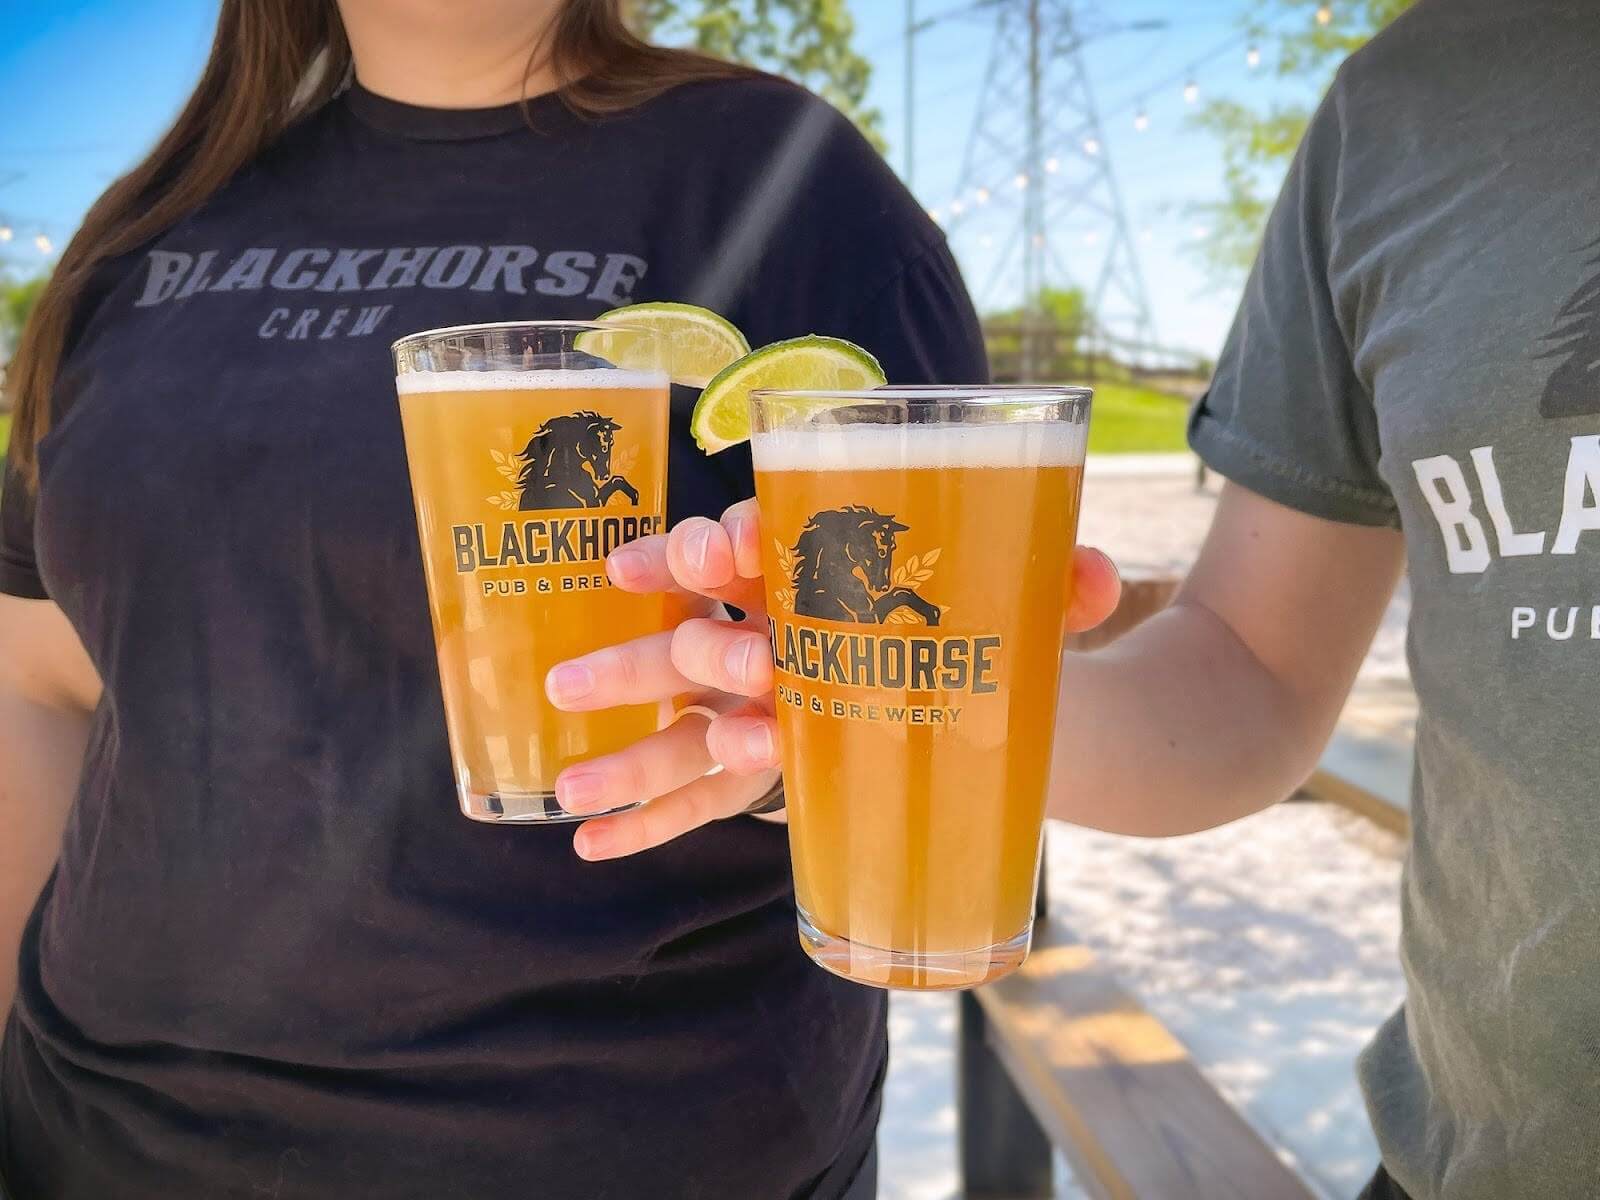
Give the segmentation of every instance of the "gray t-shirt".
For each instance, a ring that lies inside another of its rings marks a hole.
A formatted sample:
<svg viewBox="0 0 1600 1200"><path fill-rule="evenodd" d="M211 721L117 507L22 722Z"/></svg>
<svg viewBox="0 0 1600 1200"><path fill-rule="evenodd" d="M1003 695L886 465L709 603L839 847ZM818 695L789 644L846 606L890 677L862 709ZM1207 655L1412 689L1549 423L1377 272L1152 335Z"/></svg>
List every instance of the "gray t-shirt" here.
<svg viewBox="0 0 1600 1200"><path fill-rule="evenodd" d="M1290 173L1210 391L1195 411L1192 444L1218 472L1275 501L1335 521L1399 525L1406 537L1413 604L1408 654L1421 703L1402 947L1409 998L1364 1054L1359 1069L1387 1168L1417 1200L1575 1200L1600 1195L1600 744L1593 723L1600 714L1600 170L1600 8L1591 1L1424 0L1347 63L1315 119Z"/></svg>

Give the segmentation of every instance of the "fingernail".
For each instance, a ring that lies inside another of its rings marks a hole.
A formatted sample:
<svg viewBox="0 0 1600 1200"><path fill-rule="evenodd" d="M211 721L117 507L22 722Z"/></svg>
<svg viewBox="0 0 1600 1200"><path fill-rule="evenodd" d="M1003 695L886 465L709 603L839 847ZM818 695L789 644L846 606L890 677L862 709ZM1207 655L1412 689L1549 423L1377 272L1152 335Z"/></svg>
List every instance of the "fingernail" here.
<svg viewBox="0 0 1600 1200"><path fill-rule="evenodd" d="M586 811L598 806L603 789L603 780L596 774L574 774L568 773L559 777L556 783L557 800L565 810L576 812Z"/></svg>
<svg viewBox="0 0 1600 1200"><path fill-rule="evenodd" d="M608 560L608 566L614 578L624 581L637 577L642 574L647 564L647 556L637 550L624 548L613 551Z"/></svg>
<svg viewBox="0 0 1600 1200"><path fill-rule="evenodd" d="M756 726L745 734L745 743L746 753L753 762L768 763L774 758L774 744L771 730L765 726Z"/></svg>
<svg viewBox="0 0 1600 1200"><path fill-rule="evenodd" d="M582 699L593 691L595 684L593 673L585 666L573 663L569 663L553 668L549 678L549 689L557 700L573 700Z"/></svg>
<svg viewBox="0 0 1600 1200"><path fill-rule="evenodd" d="M707 563L711 537L709 527L698 523L686 534L685 556L691 566L698 571L704 571Z"/></svg>
<svg viewBox="0 0 1600 1200"><path fill-rule="evenodd" d="M747 521L743 518L730 518L727 525L727 534L736 552L744 540Z"/></svg>
<svg viewBox="0 0 1600 1200"><path fill-rule="evenodd" d="M603 857L609 851L610 837L604 832L585 825L575 836L576 851L583 857L591 860Z"/></svg>
<svg viewBox="0 0 1600 1200"><path fill-rule="evenodd" d="M743 637L725 652L725 668L732 680L740 684L747 683L751 654L754 647L753 639Z"/></svg>

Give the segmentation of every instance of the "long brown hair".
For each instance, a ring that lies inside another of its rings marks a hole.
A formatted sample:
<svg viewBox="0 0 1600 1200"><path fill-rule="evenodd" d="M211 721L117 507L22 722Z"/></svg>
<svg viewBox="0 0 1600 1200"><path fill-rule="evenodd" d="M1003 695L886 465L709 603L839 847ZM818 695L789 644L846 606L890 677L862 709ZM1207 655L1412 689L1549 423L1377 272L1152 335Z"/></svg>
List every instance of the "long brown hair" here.
<svg viewBox="0 0 1600 1200"><path fill-rule="evenodd" d="M37 480L36 446L51 424L50 395L78 305L97 267L149 242L205 202L292 123L324 104L343 87L351 71L351 53L335 0L222 0L216 35L199 83L175 122L146 159L114 183L92 207L64 251L23 332L4 382L15 409L9 456L31 484ZM564 101L582 114L601 115L634 106L680 84L752 73L745 69L705 55L653 46L636 36L625 23L625 0L566 0L543 47L558 76Z"/></svg>

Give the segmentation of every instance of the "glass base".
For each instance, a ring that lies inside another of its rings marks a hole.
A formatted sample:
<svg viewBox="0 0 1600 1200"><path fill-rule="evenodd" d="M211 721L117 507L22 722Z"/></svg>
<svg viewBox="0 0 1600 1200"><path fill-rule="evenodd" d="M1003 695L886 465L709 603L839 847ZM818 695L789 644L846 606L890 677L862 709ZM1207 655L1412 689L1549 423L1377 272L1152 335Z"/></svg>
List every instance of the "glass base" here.
<svg viewBox="0 0 1600 1200"><path fill-rule="evenodd" d="M460 793L460 803L463 813L472 820L490 823L523 824L549 824L572 823L629 811L640 807L638 803L607 810L581 814L570 813L559 805L554 792L502 790L490 793L480 793L462 789Z"/></svg>
<svg viewBox="0 0 1600 1200"><path fill-rule="evenodd" d="M894 990L933 991L965 989L987 983L1014 972L1025 961L1031 944L1032 921L1018 935L1001 943L968 951L936 952L899 951L866 945L824 932L800 909L797 913L800 942L813 961L834 974L860 984Z"/></svg>

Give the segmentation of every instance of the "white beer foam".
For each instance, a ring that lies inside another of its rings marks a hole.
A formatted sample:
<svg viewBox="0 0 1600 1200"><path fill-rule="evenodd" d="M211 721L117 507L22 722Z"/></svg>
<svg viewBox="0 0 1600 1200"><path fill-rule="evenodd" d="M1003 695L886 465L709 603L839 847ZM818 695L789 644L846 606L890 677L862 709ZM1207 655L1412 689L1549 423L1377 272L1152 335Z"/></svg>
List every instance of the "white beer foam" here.
<svg viewBox="0 0 1600 1200"><path fill-rule="evenodd" d="M559 370L414 372L397 376L397 390L400 395L436 392L542 390L664 389L670 383L665 373L598 368L583 370Z"/></svg>
<svg viewBox="0 0 1600 1200"><path fill-rule="evenodd" d="M1084 464L1088 424L1053 421L1025 421L988 425L856 425L793 429L755 434L752 439L754 466L761 471L810 470L855 470L1079 466Z"/></svg>

